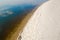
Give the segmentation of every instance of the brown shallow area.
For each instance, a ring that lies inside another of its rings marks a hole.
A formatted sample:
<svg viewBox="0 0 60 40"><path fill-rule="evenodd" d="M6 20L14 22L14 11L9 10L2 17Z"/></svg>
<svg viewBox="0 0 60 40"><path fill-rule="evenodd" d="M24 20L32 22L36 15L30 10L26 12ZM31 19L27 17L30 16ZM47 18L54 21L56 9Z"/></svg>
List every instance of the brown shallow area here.
<svg viewBox="0 0 60 40"><path fill-rule="evenodd" d="M32 16L34 11L36 10L34 8L34 10L25 16L21 22L17 24L15 28L11 31L5 39L6 40L17 40L17 38L20 32L21 33L22 33L24 28L24 27L28 21L31 16Z"/></svg>
<svg viewBox="0 0 60 40"><path fill-rule="evenodd" d="M16 27L10 34L9 36L8 34L7 40L16 40L20 32L22 32L25 25L29 18L32 14L28 14L18 26L20 27Z"/></svg>

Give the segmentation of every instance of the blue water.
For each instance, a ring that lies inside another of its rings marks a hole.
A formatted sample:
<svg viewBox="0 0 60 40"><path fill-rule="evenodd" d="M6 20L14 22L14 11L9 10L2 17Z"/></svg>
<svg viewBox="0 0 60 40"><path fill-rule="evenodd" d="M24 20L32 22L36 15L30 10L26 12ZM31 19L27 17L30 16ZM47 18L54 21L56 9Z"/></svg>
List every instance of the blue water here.
<svg viewBox="0 0 60 40"><path fill-rule="evenodd" d="M36 5L23 4L24 5L17 5L11 6L7 6L7 9L2 10L1 13L2 14L4 14L0 16L0 23L5 22L7 19L7 21L10 20L11 20L15 17L19 15L20 17L24 14L28 14L32 9L34 9ZM9 15L6 11L9 11L13 13ZM4 17L4 15L5 15L5 16Z"/></svg>
<svg viewBox="0 0 60 40"><path fill-rule="evenodd" d="M24 4L22 5L17 5L7 6L9 5L5 6L7 9L0 10L0 39L3 40L5 39L2 39L6 37L4 36L7 36L10 30L11 31L14 27L18 27L15 25L19 24L17 23L22 21L20 20L23 20L24 17L32 11L32 8L33 10L36 6L37 5ZM13 13L11 14L8 13L11 12ZM9 11L10 12L6 12L8 11ZM1 14L2 14L2 15L1 16Z"/></svg>
<svg viewBox="0 0 60 40"><path fill-rule="evenodd" d="M16 26L13 26L17 24L17 22L21 22L21 19L22 21L24 17L32 11L32 9L33 9L37 6L35 5L28 4L25 4L21 5L17 5L7 6L9 5L5 6L7 9L0 10L0 14L3 14L1 15L0 16L0 39L4 39L2 38L7 35L7 32L5 31L9 31L8 32L13 28ZM11 12L13 13L11 14L8 13ZM10 12L6 12L8 11L9 11Z"/></svg>

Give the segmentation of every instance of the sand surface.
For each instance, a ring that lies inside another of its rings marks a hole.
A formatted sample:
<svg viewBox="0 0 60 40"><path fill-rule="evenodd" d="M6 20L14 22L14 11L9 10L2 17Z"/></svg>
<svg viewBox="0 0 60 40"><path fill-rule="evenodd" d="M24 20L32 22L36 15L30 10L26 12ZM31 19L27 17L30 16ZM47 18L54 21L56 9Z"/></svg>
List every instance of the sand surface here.
<svg viewBox="0 0 60 40"><path fill-rule="evenodd" d="M26 25L22 34L22 39L20 40L60 40L60 0L51 0L47 2L38 8L34 13L32 17L31 17Z"/></svg>

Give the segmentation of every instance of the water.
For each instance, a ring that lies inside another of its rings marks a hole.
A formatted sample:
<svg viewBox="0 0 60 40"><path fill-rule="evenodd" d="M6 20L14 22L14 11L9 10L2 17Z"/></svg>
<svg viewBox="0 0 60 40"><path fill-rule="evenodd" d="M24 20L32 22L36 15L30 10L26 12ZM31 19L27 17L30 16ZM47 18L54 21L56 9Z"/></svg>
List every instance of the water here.
<svg viewBox="0 0 60 40"><path fill-rule="evenodd" d="M35 7L39 6L37 4L39 4L39 3L41 4L46 1L45 0L44 1L41 1L41 0L36 0L35 2L34 0L29 1L29 0L26 0L26 1L20 1L18 0L18 1L15 0L15 1L14 0L10 0L10 1L9 0L7 1L8 0L2 1L0 2L0 38L1 40L6 40L4 39L10 33L11 30L13 30L13 28L15 28L17 24L23 20L23 18L33 10ZM41 1L41 2L40 1ZM37 3L38 2L38 3Z"/></svg>

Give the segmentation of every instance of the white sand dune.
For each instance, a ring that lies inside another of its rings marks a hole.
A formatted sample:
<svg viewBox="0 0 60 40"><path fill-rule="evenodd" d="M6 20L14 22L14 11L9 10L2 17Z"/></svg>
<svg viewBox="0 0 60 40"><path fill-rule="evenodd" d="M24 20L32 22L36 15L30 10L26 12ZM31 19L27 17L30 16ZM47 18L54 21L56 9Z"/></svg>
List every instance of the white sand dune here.
<svg viewBox="0 0 60 40"><path fill-rule="evenodd" d="M30 19L26 25L24 30L22 34L22 39L20 40L60 40L60 0L51 0L47 2L40 6L36 11L35 13L34 11L34 14Z"/></svg>

